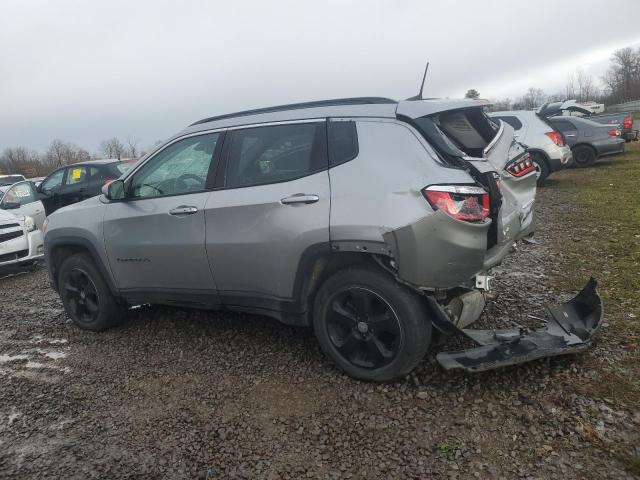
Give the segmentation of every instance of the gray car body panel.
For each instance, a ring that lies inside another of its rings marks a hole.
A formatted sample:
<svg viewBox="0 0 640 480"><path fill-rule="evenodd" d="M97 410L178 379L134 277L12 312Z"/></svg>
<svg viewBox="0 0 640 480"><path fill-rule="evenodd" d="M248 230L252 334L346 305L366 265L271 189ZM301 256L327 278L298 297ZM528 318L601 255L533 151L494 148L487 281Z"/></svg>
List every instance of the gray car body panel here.
<svg viewBox="0 0 640 480"><path fill-rule="evenodd" d="M567 122L576 128L569 132L562 130L568 144L573 148L579 145L588 145L595 149L597 156L604 156L622 152L625 147L625 140L620 137L609 136L608 132L612 127L608 125L603 125L587 119L574 116L560 116L550 117L549 120L552 124L557 125L561 122Z"/></svg>
<svg viewBox="0 0 640 480"><path fill-rule="evenodd" d="M481 157L466 160L480 172L494 172L501 176L503 203L497 219L498 243L487 252L487 234L492 220L473 223L459 221L433 210L422 194L423 187L441 184L478 185L466 169L447 165L420 133L396 115L413 118L449 111L483 107L487 102L472 100L428 100L387 104L330 106L279 111L210 121L189 126L135 164L122 178L127 181L163 148L183 137L213 131L314 120L355 120L360 154L346 163L290 181L239 188L213 188L202 193L110 202L102 196L62 209L50 216L46 239L48 252L63 238L79 237L95 246L96 262L101 262L117 294L140 302L152 295L161 304L163 294L175 298L196 294L222 297L223 304L240 305L248 303L242 297L295 302L296 286L304 256L313 247L332 245L334 253L343 249L366 252L369 245L377 253L394 256L400 280L424 289L454 287L502 261L512 243L530 230L535 186L535 174L516 179L504 171L505 164L524 153L524 148L513 139L513 129L504 123ZM295 194L318 195L317 203L285 205L280 200ZM169 210L182 205L195 206L198 213L184 218L167 215Z"/></svg>
<svg viewBox="0 0 640 480"><path fill-rule="evenodd" d="M271 184L212 191L205 206L206 234L206 252L221 295L228 297L256 296L283 300L292 299L297 269L305 250L310 246L329 243L329 227L330 193L328 172L324 170L308 176L290 181ZM280 200L297 194L316 195L320 200L309 204L283 204ZM234 303L234 298L228 298L226 303Z"/></svg>

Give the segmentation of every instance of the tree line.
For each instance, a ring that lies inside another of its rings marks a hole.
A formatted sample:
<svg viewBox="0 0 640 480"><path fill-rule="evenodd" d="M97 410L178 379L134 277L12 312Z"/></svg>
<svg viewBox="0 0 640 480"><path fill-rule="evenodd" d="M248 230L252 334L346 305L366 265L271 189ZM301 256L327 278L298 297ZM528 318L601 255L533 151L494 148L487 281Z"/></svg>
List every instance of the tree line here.
<svg viewBox="0 0 640 480"><path fill-rule="evenodd" d="M548 94L541 89L531 86L523 95L513 98L493 99L490 109L494 111L513 110L530 110L539 107L546 102L560 101L574 99L580 102L586 102L593 101L610 105L640 99L640 48L635 49L628 47L614 52L610 60L610 64L604 75L600 79L603 87L599 87L593 76L579 68L568 74L564 91ZM471 89L466 92L465 98L479 98L480 94L477 90Z"/></svg>
<svg viewBox="0 0 640 480"><path fill-rule="evenodd" d="M86 150L72 143L56 139L52 141L44 153L21 146L5 148L0 156L0 174L21 174L28 178L45 176L60 167L84 161L102 158L122 159L127 158L138 158L144 155L145 151L140 148L136 139L128 137L123 141L115 137L101 141L98 154L91 154Z"/></svg>

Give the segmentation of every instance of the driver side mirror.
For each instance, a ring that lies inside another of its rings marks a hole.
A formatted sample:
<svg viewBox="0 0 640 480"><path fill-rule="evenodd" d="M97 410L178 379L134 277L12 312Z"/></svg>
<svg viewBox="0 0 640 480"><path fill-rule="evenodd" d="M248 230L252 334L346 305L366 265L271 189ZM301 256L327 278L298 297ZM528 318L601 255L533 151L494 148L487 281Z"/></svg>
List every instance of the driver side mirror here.
<svg viewBox="0 0 640 480"><path fill-rule="evenodd" d="M109 200L115 201L124 199L125 197L124 180L115 180L107 184L102 187L102 192L105 197Z"/></svg>
<svg viewBox="0 0 640 480"><path fill-rule="evenodd" d="M15 202L2 202L4 203L0 204L0 208L8 210L13 209L17 209L21 207L21 206L19 203Z"/></svg>

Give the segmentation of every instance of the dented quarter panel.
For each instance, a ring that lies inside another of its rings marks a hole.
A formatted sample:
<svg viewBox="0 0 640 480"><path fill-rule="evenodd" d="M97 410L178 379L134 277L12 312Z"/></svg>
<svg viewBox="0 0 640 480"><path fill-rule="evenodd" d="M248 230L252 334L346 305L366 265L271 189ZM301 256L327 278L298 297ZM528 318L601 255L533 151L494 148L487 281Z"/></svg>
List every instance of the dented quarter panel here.
<svg viewBox="0 0 640 480"><path fill-rule="evenodd" d="M473 180L466 171L452 168L443 168L418 139L418 135L409 125L393 120L381 120L358 120L356 124L359 142L359 154L355 159L330 169L331 197L330 232L331 242L348 240L383 242L383 234L413 223L434 212L420 191L430 184L451 183L474 184ZM391 167L394 174L388 174Z"/></svg>
<svg viewBox="0 0 640 480"><path fill-rule="evenodd" d="M464 170L443 167L411 127L404 123L391 120L357 120L357 128L360 150L357 158L330 170L332 197L330 220L330 238L336 250L350 242L383 242L387 244L398 264L400 279L424 287L452 287L468 280L473 274L482 269L485 259L487 236L490 220L477 224L452 219L442 212L434 212L421 193L424 187L435 184L475 184L470 175ZM393 175L388 175L389 165L393 165Z"/></svg>

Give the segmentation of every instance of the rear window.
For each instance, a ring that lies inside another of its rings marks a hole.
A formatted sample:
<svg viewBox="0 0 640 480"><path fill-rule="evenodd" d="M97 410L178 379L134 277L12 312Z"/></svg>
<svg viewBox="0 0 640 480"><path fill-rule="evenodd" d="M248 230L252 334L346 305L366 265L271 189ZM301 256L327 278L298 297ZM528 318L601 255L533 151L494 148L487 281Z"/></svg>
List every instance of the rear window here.
<svg viewBox="0 0 640 480"><path fill-rule="evenodd" d="M488 118L481 109L475 108L455 111L445 112L433 117L437 125L455 145L467 155L480 158L483 156L483 150L495 136L497 131L496 127Z"/></svg>
<svg viewBox="0 0 640 480"><path fill-rule="evenodd" d="M8 176L0 177L0 185L2 186L11 185L18 182L26 180L23 176L19 175L10 175L12 176Z"/></svg>
<svg viewBox="0 0 640 480"><path fill-rule="evenodd" d="M358 156L358 142L356 126L354 121L337 121L331 120L328 125L329 153L329 166L335 166L347 162Z"/></svg>
<svg viewBox="0 0 640 480"><path fill-rule="evenodd" d="M137 162L121 162L116 165L116 167L120 174L123 174L130 170L135 164Z"/></svg>

